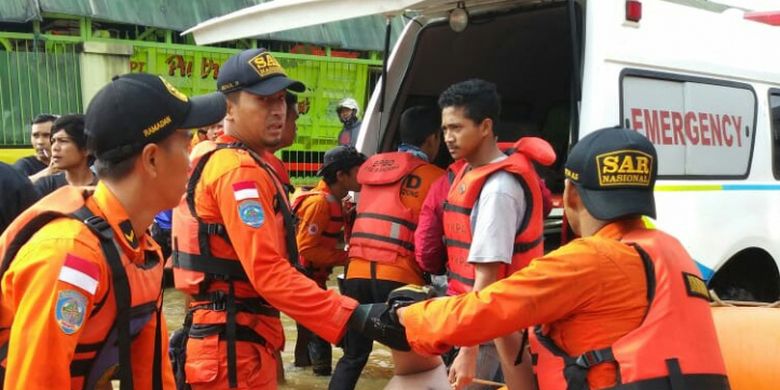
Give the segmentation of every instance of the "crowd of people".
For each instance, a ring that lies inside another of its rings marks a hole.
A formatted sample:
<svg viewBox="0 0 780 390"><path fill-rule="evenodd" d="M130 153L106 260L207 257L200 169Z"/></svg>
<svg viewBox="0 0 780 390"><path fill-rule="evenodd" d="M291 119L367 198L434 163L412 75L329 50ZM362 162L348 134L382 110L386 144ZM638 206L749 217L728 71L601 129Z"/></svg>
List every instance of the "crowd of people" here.
<svg viewBox="0 0 780 390"><path fill-rule="evenodd" d="M280 354L286 343L279 313L288 315L299 324L293 364L330 378L330 389L355 389L376 340L391 347L395 373L387 388L479 389L505 383L509 389L729 389L702 279L685 249L672 237L645 224L643 217L655 217L653 191L658 163L654 146L635 130L617 128L596 130L577 142L566 160L563 208L572 230L578 238L545 255L543 220L550 211L550 194L535 170L560 158L543 138L525 137L505 146L498 143L495 127L501 116L501 99L494 84L476 79L457 82L441 92L437 104L408 107L399 118L397 149L367 157L354 148L360 126L355 99L340 101L337 112L345 126L337 146L325 153L317 185L296 194L284 164L274 152L295 142L298 96L306 87L289 76L270 52L251 48L230 57L220 69L214 93L189 98L160 76L138 73L117 76L94 96L83 115L40 116L32 122L31 140L36 154L0 169L6 208L19 210L1 215L8 225L0 240L0 373L5 389L104 388L117 379L121 389L274 389L283 376ZM163 265L170 256L175 287L188 296L184 325L169 337L162 311ZM454 162L446 168L434 164L443 142ZM325 285L339 265L345 268L338 292ZM446 277L445 298L430 288L431 276ZM345 352L333 368L332 344ZM632 174L618 173L620 164L631 164Z"/></svg>

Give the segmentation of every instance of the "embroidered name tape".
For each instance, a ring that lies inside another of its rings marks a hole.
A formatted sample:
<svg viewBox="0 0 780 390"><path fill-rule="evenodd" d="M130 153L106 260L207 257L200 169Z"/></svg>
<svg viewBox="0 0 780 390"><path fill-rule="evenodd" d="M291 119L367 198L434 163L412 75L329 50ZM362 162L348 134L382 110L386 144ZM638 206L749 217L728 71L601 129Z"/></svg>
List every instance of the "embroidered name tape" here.
<svg viewBox="0 0 780 390"><path fill-rule="evenodd" d="M94 295L97 289L100 272L98 265L73 255L68 254L62 267L59 276L59 280L80 288L90 294Z"/></svg>

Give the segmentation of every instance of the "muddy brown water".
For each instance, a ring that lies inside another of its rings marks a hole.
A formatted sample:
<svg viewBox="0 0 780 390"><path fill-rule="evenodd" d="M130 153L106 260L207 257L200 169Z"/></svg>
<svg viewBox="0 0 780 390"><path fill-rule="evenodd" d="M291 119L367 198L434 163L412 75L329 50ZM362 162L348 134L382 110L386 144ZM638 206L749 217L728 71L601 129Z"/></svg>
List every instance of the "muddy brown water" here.
<svg viewBox="0 0 780 390"><path fill-rule="evenodd" d="M282 318L286 339L285 347L281 354L285 369L286 382L278 387L282 390L303 389L327 389L330 377L315 376L310 369L298 368L293 366L293 352L297 335L295 323L291 318L283 314ZM382 389L392 375L392 360L390 350L378 343L374 343L374 349L356 387L358 389L365 389L369 390ZM185 295L174 289L165 289L164 304L164 311L169 331L172 332L182 326L185 308L184 303ZM333 347L333 368L342 354L341 348ZM328 285L334 284L329 288L335 288L335 281Z"/></svg>

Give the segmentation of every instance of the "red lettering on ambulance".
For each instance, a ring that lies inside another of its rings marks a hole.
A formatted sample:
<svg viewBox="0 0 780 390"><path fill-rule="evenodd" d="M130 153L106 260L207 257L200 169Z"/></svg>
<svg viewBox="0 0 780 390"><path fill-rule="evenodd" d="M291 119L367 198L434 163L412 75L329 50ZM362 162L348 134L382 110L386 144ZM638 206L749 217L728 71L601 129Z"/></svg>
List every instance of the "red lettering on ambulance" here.
<svg viewBox="0 0 780 390"><path fill-rule="evenodd" d="M679 144L686 145L686 141L683 132L683 117L681 113L676 111L671 112L672 118L672 129L674 137L674 144Z"/></svg>
<svg viewBox="0 0 780 390"><path fill-rule="evenodd" d="M729 134L728 130L727 132L728 127L733 127L733 124L731 120L729 115L724 115L722 118L723 137L726 145L730 147L733 145L733 137Z"/></svg>
<svg viewBox="0 0 780 390"><path fill-rule="evenodd" d="M660 114L661 128L662 144L673 144L672 136L668 136L669 131L671 130L670 119L670 111L662 111Z"/></svg>
<svg viewBox="0 0 780 390"><path fill-rule="evenodd" d="M723 145L721 128L722 128L720 119L720 115L708 114L709 119L710 127L712 134L712 142L714 146L717 143L718 147Z"/></svg>
<svg viewBox="0 0 780 390"><path fill-rule="evenodd" d="M737 141L739 147L741 147L741 131L742 125L741 127L742 117L740 116L731 116L732 120L734 124Z"/></svg>
<svg viewBox="0 0 780 390"><path fill-rule="evenodd" d="M659 128L659 121L658 114L657 110L648 110L643 110L644 118L644 122L646 129L646 133L648 138L651 142L655 144L660 141Z"/></svg>
<svg viewBox="0 0 780 390"><path fill-rule="evenodd" d="M710 139L706 137L706 133L710 130L707 123L707 114L699 112L698 115L699 122L700 132L702 143L702 145L711 145Z"/></svg>
<svg viewBox="0 0 780 390"><path fill-rule="evenodd" d="M698 133L699 129L696 125L696 114L692 112L687 112L685 115L685 130L688 137L692 144L693 145L698 145L699 141L699 137Z"/></svg>

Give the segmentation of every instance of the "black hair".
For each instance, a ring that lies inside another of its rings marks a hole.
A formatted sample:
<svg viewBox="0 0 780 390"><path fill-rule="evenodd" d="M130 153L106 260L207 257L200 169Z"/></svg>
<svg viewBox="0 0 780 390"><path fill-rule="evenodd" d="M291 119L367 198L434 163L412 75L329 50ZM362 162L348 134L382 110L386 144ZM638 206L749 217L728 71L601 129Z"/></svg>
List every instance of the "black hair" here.
<svg viewBox="0 0 780 390"><path fill-rule="evenodd" d="M428 106L415 106L405 110L402 115L400 121L400 139L402 143L409 144L417 147L421 146L430 135L440 131L441 127L441 115L439 110L434 107Z"/></svg>
<svg viewBox="0 0 780 390"><path fill-rule="evenodd" d="M107 160L95 159L94 166L96 172L99 179L107 179L116 181L124 178L131 173L137 159L141 155L141 151L139 151L131 156L118 160Z"/></svg>
<svg viewBox="0 0 780 390"><path fill-rule="evenodd" d="M55 120L52 126L52 137L56 132L65 131L67 135L71 138L80 150L84 150L87 146L87 138L84 131L85 124L84 115L80 114L68 114L60 117Z"/></svg>
<svg viewBox="0 0 780 390"><path fill-rule="evenodd" d="M481 79L472 79L454 84L447 88L440 96L438 102L440 108L444 109L448 107L460 107L464 108L464 115L476 123L480 123L489 118L496 122L500 115L501 107L500 98L495 84Z"/></svg>
<svg viewBox="0 0 780 390"><path fill-rule="evenodd" d="M295 94L289 91L287 91L285 96L285 100L288 107L288 108L293 105L297 104L298 100L298 96Z"/></svg>
<svg viewBox="0 0 780 390"><path fill-rule="evenodd" d="M43 113L44 114L39 114L31 121L31 125L55 121L59 116L56 115Z"/></svg>

